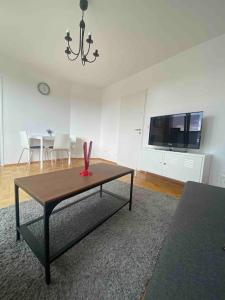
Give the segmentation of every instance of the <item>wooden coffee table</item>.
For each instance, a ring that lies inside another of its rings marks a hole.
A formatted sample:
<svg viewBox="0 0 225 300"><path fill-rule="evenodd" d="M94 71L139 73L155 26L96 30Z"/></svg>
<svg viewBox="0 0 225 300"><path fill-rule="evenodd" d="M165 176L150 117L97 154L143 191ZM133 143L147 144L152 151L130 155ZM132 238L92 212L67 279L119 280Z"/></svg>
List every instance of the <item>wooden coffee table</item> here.
<svg viewBox="0 0 225 300"><path fill-rule="evenodd" d="M65 170L48 173L15 179L15 198L16 220L16 224L17 240L20 240L20 236L21 234L33 252L45 268L45 273L46 283L50 284L50 264L74 245L80 241L117 212L129 203L129 210L131 210L132 204L133 181L134 175L134 170L125 167L101 163L90 166L90 169L93 175L88 177L83 177L79 175L81 168L73 168ZM63 247L55 253L50 256L49 237L49 219L52 213L56 213L89 197L98 194L102 197L103 193L105 193L122 200L121 206L100 220L96 220L96 224L87 230L78 237ZM23 190L43 206L43 216L21 225L20 224L19 201L19 187ZM103 189L103 184L104 184L129 174L131 175L130 190L129 200L116 194ZM44 236L43 243L37 240L28 227L42 219L44 220ZM76 201L54 211L53 210L59 203L67 199L87 191L98 186L99 190L92 193Z"/></svg>

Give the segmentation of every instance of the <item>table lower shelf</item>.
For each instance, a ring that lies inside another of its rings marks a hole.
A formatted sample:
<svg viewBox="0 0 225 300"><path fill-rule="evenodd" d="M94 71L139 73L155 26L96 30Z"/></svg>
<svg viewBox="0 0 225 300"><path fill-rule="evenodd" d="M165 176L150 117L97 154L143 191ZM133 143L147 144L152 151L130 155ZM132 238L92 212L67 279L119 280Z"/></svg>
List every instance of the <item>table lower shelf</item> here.
<svg viewBox="0 0 225 300"><path fill-rule="evenodd" d="M98 227L110 218L130 202L125 198L103 189L102 198L99 195L99 191L90 194L78 200L53 211L50 220L53 219L53 224L50 224L50 262L52 262L92 232ZM40 217L24 224L17 228L29 246L44 267L45 265L44 239L43 237L43 217ZM57 241L61 239L65 240L66 235L69 241L62 246L62 242ZM67 215L63 214L66 210Z"/></svg>

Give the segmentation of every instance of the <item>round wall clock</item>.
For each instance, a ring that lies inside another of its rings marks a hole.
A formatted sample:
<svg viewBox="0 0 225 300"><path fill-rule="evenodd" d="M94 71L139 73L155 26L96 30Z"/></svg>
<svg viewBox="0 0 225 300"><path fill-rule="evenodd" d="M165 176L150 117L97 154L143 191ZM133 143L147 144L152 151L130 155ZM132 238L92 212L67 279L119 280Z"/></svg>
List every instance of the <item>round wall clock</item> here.
<svg viewBox="0 0 225 300"><path fill-rule="evenodd" d="M50 93L50 88L48 84L43 82L40 82L38 85L38 91L43 95L49 95Z"/></svg>

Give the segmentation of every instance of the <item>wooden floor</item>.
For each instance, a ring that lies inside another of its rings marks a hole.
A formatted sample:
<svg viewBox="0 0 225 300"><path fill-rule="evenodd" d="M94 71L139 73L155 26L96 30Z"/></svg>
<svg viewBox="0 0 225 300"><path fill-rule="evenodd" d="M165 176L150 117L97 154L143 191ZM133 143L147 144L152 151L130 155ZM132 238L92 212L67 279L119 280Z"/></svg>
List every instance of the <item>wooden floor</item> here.
<svg viewBox="0 0 225 300"><path fill-rule="evenodd" d="M81 166L83 165L83 159L72 159L70 166L68 165L66 160L59 160L55 163L45 162L43 170L40 169L39 163L33 163L30 165L26 164L0 167L0 208L6 207L14 204L14 178L22 177L32 175L60 170L70 167ZM154 175L148 174L141 172L137 172L135 179L134 184L140 187L167 194L175 197L179 199L181 195L183 188L183 184L176 182ZM21 201L29 200L29 196L24 192L20 192L20 197ZM91 164L102 162L104 160L97 159L91 160ZM122 181L129 181L129 178L123 177Z"/></svg>

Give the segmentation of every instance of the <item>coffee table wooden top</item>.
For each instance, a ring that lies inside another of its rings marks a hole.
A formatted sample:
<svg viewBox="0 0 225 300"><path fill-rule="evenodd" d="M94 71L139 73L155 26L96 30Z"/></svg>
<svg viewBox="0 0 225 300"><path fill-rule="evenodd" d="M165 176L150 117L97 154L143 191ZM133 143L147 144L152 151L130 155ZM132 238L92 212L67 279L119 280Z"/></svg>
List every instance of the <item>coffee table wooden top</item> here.
<svg viewBox="0 0 225 300"><path fill-rule="evenodd" d="M90 171L93 173L92 176L84 177L80 176L81 167L79 167L63 170L47 173L31 176L19 178L15 179L15 184L21 188L36 200L43 205L45 205L53 201L59 201L71 197L75 195L83 192L107 182L133 172L132 169L116 165L112 165L104 163L95 164L90 167Z"/></svg>

